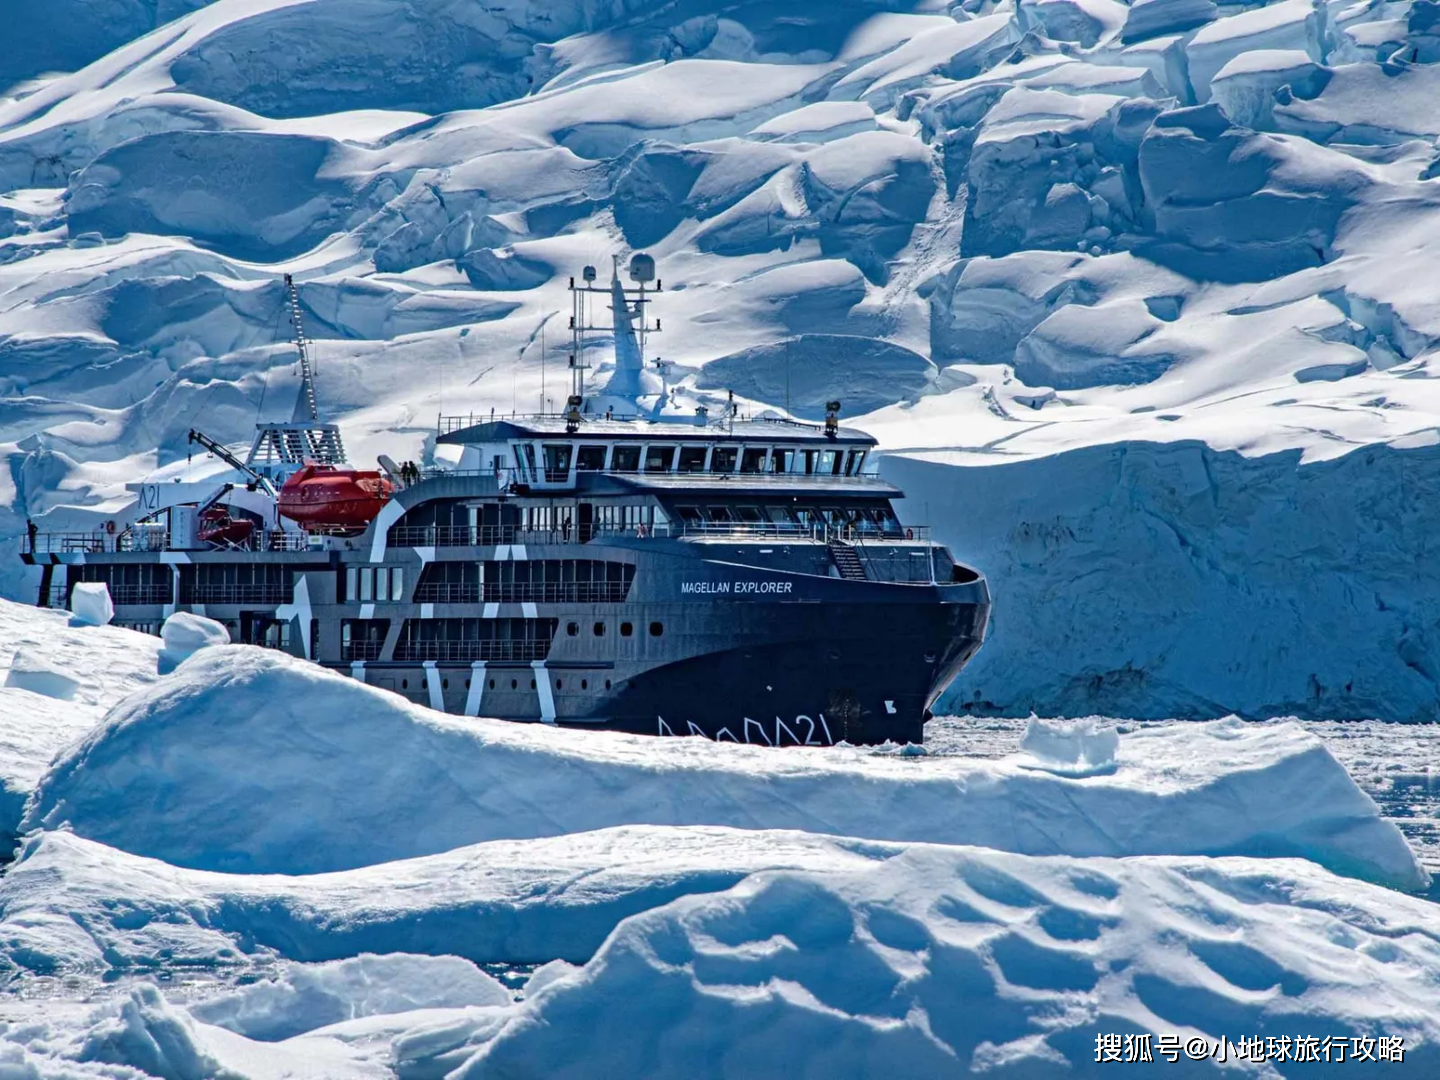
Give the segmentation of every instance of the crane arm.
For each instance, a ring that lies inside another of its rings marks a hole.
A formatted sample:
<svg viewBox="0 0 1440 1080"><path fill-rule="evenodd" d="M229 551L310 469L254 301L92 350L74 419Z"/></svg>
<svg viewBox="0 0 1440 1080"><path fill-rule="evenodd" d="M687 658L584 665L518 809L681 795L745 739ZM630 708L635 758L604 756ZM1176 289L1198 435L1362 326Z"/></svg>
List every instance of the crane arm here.
<svg viewBox="0 0 1440 1080"><path fill-rule="evenodd" d="M250 477L272 498L278 498L278 493L269 479L244 462L225 447L198 430L192 428L188 434L188 441L198 443L207 451L214 454L233 468Z"/></svg>

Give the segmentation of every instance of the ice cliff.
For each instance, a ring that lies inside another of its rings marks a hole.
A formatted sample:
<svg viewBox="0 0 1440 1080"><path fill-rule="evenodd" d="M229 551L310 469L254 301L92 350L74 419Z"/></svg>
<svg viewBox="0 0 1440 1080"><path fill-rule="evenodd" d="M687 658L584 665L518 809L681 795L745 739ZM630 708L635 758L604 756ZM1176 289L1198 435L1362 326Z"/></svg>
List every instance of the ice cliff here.
<svg viewBox="0 0 1440 1080"><path fill-rule="evenodd" d="M581 265L646 246L667 285L660 338L679 411L726 397L809 416L832 395L882 438L921 518L996 581L996 632L954 702L1005 711L1434 716L1437 629L1423 590L1402 596L1394 575L1426 557L1440 402L1428 387L1440 309L1430 285L1440 225L1437 16L1430 0L1213 4L1210 0L741 3L724 9L650 2L461 5L393 0L229 0L109 5L106 19L79 17L77 4L20 0L0 72L0 526L9 552L30 516L47 528L90 527L114 511L126 481L182 458L191 424L225 441L247 441L254 421L294 395L295 371L277 336L281 272L295 273L318 357L320 394L358 457L422 458L434 413L537 408L555 392L561 282ZM1265 628L1293 644L1260 662L1243 646ZM4 554L0 581L7 596L25 596L34 583Z"/></svg>

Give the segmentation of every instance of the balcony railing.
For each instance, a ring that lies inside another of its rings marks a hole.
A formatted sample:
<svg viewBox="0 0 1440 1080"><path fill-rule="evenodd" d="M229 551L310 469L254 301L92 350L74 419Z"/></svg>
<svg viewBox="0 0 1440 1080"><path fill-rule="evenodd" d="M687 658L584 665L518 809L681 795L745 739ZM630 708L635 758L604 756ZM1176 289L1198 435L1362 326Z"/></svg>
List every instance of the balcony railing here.
<svg viewBox="0 0 1440 1080"><path fill-rule="evenodd" d="M107 589L114 605L159 605L168 604L173 601L173 583L135 585L107 583Z"/></svg>
<svg viewBox="0 0 1440 1080"><path fill-rule="evenodd" d="M550 642L546 640L402 640L396 646L394 660L399 661L484 662L528 662L546 659L550 650Z"/></svg>
<svg viewBox="0 0 1440 1080"><path fill-rule="evenodd" d="M483 583L453 583L443 582L423 583L416 588L414 603L591 603L624 602L629 592L629 582L590 582Z"/></svg>
<svg viewBox="0 0 1440 1080"><path fill-rule="evenodd" d="M271 583L227 584L186 584L182 582L181 593L181 604L282 604L292 602L293 596L292 589L283 584Z"/></svg>
<svg viewBox="0 0 1440 1080"><path fill-rule="evenodd" d="M113 533L104 530L93 532L48 532L22 537L22 552L27 554L76 553L92 554L122 552L171 551L169 532L162 526L146 527L140 526ZM270 552L307 550L310 545L309 535L302 532L287 532L279 530L262 530L252 534L245 542L238 544L216 545L200 544L198 550L214 549Z"/></svg>
<svg viewBox="0 0 1440 1080"><path fill-rule="evenodd" d="M348 641L342 643L341 658L345 661L373 661L379 659L383 645L383 641Z"/></svg>

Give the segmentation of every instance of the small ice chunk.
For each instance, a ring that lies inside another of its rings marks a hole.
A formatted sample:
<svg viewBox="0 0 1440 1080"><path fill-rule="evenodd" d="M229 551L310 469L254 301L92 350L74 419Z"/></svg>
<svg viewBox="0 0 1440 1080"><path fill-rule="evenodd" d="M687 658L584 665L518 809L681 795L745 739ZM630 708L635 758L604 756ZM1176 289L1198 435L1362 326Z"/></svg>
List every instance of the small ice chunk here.
<svg viewBox="0 0 1440 1080"><path fill-rule="evenodd" d="M159 657L159 669L162 674L168 673L200 649L210 646L227 644L230 640L229 633L224 625L214 620L188 612L176 612L168 617L162 626L161 635L164 645Z"/></svg>
<svg viewBox="0 0 1440 1080"><path fill-rule="evenodd" d="M1103 726L1093 718L1068 722L1047 720L1032 716L1021 742L1021 749L1036 759L1038 766L1046 771L1075 776L1094 775L1113 772L1117 766L1116 757L1119 747L1119 733L1113 725Z"/></svg>
<svg viewBox="0 0 1440 1080"><path fill-rule="evenodd" d="M511 995L498 980L459 957L398 954L363 954L349 959L317 964L292 963L283 967L274 980L257 983L190 1006L189 1012L197 1019L261 1041L278 1041L349 1019L420 1009L510 1005Z"/></svg>
<svg viewBox="0 0 1440 1080"><path fill-rule="evenodd" d="M16 652L5 680L5 686L23 689L62 701L72 700L80 682L41 653L30 649L22 648Z"/></svg>
<svg viewBox="0 0 1440 1080"><path fill-rule="evenodd" d="M80 582L73 587L70 603L73 620L76 624L99 626L107 625L112 620L114 612L113 604L106 584L102 582Z"/></svg>

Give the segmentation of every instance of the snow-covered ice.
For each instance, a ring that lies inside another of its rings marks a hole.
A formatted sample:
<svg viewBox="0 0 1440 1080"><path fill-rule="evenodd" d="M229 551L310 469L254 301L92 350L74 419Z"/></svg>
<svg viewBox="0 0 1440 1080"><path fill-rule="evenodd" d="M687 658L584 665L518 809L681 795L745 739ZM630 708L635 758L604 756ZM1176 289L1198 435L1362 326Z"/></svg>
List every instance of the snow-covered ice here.
<svg viewBox="0 0 1440 1080"><path fill-rule="evenodd" d="M827 748L780 756L755 745L716 749L708 740L592 733L440 715L389 693L270 650L233 646L203 650L153 689L121 702L93 732L59 758L37 789L23 827L69 827L100 842L196 869L296 873L336 870L442 851L485 840L548 836L621 824L708 825L793 829L877 839L979 844L1016 852L1108 855L1154 853L1305 855L1333 869L1404 888L1423 888L1427 879L1410 849L1320 743L1297 726L1250 727L1236 720L1142 731L1119 740L1112 770L1077 778L1032 757L990 764L951 759L897 759Z"/></svg>
<svg viewBox="0 0 1440 1080"><path fill-rule="evenodd" d="M211 619L188 612L175 612L167 617L161 627L161 637L163 644L159 657L160 674L168 673L199 650L210 646L227 644L230 640L229 631L223 624Z"/></svg>
<svg viewBox="0 0 1440 1080"><path fill-rule="evenodd" d="M102 582L77 582L71 590L70 607L75 622L81 625L104 626L111 622L114 614L114 609L107 585Z"/></svg>
<svg viewBox="0 0 1440 1080"><path fill-rule="evenodd" d="M564 352L536 344L569 273L644 246L658 257L674 413L727 400L810 418L832 396L887 449L883 470L910 493L903 510L987 574L996 603L991 636L944 705L984 715L1434 719L1440 704L1433 535L1440 526L1440 407L1431 366L1440 338L1436 4L1065 0L906 4L801 0L710 8L653 2L456 5L439 0L164 0L156 5L17 0L0 55L0 591L32 602L39 575L13 557L26 528L91 530L122 513L133 480L216 472L187 453L190 426L239 446L295 385L292 351L276 341L283 272L296 274L325 407L357 457L430 460L434 414L535 409ZM1380 1075L1438 1072L1435 907L1353 879L1417 888L1424 877L1398 835L1316 739L1287 724L1125 729L1041 722L1001 761L612 739L448 720L344 680L201 636L160 639L86 621L83 589L75 618L0 602L0 833L44 825L0 883L0 951L16 971L125 975L105 1002L1 1001L0 1074L61 1078L463 1075L871 1073L1087 1075L1096 1033L1400 1035L1416 1050ZM180 960L273 977L200 1003L169 1000L126 973L180 970ZM546 961L518 1004L507 1004L467 960ZM1277 1076L1272 1066L1230 1062L1227 1075Z"/></svg>

